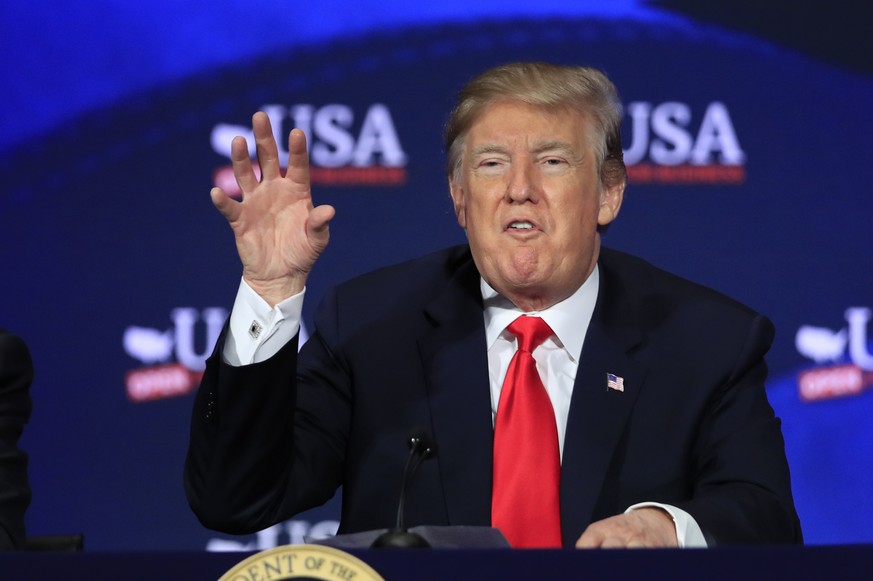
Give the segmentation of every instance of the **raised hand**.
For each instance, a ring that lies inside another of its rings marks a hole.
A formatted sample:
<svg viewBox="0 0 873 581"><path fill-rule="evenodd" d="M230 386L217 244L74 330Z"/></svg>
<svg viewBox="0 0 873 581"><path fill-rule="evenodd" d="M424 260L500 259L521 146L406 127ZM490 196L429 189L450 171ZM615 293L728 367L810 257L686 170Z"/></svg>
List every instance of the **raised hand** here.
<svg viewBox="0 0 873 581"><path fill-rule="evenodd" d="M243 277L252 288L272 306L303 289L308 275L317 259L326 247L329 239L329 222L335 214L334 207L327 205L313 207L309 177L309 167L305 136L299 128L291 131L288 145L289 157L286 175L281 175L278 150L267 114L258 111L252 119L261 177L257 177L252 165L245 138L238 136L232 141L231 152L234 175L243 194L242 202L235 201L217 186L210 191L212 202L228 221L234 233L238 252L243 265Z"/></svg>

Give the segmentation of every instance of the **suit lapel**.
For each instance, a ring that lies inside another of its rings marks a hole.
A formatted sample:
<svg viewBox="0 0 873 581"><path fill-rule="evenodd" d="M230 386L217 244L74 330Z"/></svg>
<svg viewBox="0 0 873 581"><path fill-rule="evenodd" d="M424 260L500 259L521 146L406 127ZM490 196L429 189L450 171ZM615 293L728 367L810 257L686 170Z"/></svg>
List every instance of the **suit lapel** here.
<svg viewBox="0 0 873 581"><path fill-rule="evenodd" d="M565 544L572 546L593 518L598 500L611 492L604 489L608 472L625 430L631 412L645 379L647 368L629 355L629 351L643 341L633 303L628 301L624 288L605 268L601 268L601 282L595 312L585 338L570 407L562 459L561 486L562 531ZM607 374L613 374L623 379L624 391L607 388Z"/></svg>
<svg viewBox="0 0 873 581"><path fill-rule="evenodd" d="M439 466L449 524L490 525L493 432L486 347L479 277L471 258L467 259L442 293L424 310L433 327L421 336L418 343L424 371ZM609 256L605 249L601 261L601 282L595 312L586 335L572 397L565 438L561 478L561 508L564 543L572 546L592 518L599 499L604 495L606 479L639 392L644 386L647 368L628 354L645 340L640 328L641 316L628 283L603 263ZM624 392L607 389L607 372L624 379Z"/></svg>
<svg viewBox="0 0 873 581"><path fill-rule="evenodd" d="M449 524L467 524L490 525L491 474L493 433L483 314L478 273L471 259L462 266L443 292L425 310L434 327L418 341L426 381L438 461L445 498Z"/></svg>

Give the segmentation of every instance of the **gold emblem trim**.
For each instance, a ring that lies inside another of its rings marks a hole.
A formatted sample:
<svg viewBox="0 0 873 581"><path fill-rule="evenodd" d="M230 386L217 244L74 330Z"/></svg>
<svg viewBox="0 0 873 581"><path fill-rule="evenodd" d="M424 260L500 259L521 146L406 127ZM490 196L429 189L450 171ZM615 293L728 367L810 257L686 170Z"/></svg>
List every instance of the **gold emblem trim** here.
<svg viewBox="0 0 873 581"><path fill-rule="evenodd" d="M320 545L284 545L256 553L237 564L223 575L218 581L268 581L299 578L327 581L386 581L368 565L356 557L334 548Z"/></svg>

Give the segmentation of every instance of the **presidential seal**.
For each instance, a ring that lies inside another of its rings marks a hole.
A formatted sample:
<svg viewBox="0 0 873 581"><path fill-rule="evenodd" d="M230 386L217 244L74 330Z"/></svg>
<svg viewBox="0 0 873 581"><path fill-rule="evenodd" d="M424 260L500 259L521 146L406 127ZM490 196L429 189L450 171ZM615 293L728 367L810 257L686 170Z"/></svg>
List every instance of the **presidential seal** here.
<svg viewBox="0 0 873 581"><path fill-rule="evenodd" d="M284 545L260 552L249 557L237 564L222 576L218 581L255 581L293 579L307 579L323 581L384 581L383 577L361 560L335 548L317 545Z"/></svg>

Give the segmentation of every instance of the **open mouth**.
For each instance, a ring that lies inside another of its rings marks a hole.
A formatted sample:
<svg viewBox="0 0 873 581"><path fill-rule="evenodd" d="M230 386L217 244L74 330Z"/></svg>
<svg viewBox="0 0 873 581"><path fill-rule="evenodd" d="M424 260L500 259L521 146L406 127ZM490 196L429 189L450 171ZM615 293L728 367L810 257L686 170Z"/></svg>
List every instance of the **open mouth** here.
<svg viewBox="0 0 873 581"><path fill-rule="evenodd" d="M535 229L536 227L532 222L526 221L511 221L507 227L507 230L516 231L529 231Z"/></svg>

